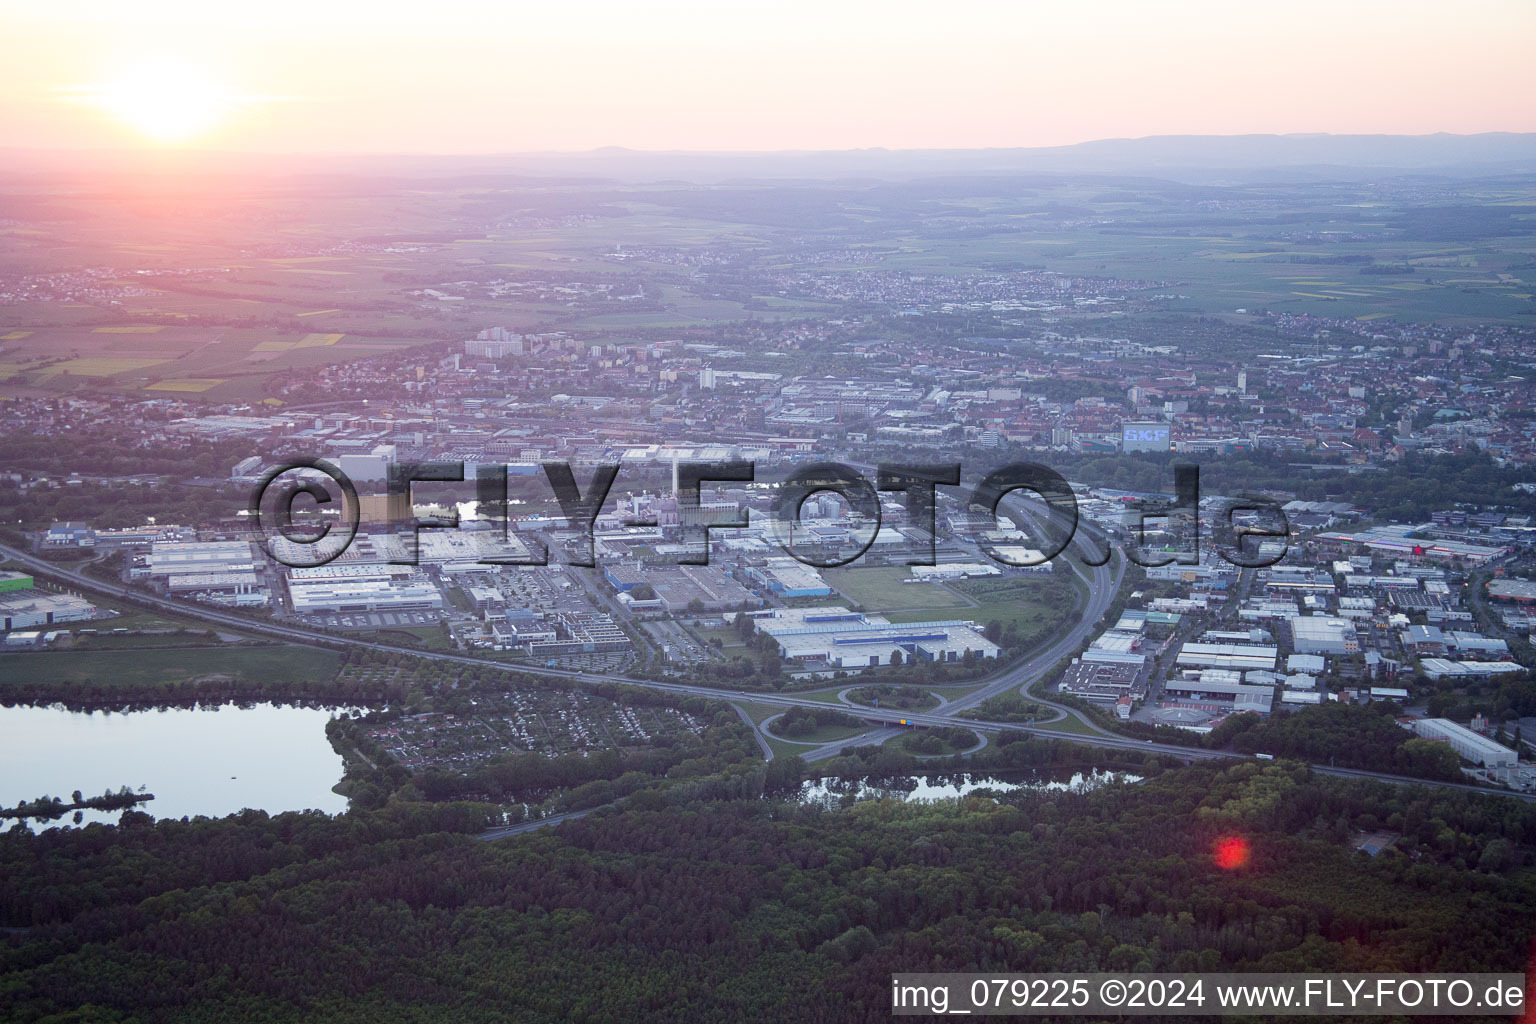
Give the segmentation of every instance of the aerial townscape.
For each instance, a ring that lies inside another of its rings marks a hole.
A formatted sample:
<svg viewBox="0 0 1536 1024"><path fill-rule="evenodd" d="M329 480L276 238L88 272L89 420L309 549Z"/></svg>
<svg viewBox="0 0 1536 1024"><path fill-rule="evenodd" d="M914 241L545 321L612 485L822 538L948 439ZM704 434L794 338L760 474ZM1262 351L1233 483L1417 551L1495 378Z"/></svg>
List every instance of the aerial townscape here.
<svg viewBox="0 0 1536 1024"><path fill-rule="evenodd" d="M1275 974L1524 975L1536 927L1536 134L1487 128L1371 134L1244 134L1229 126L1058 145L941 132L899 149L773 134L771 106L740 108L770 143L662 132L646 78L620 113L581 109L615 139L632 115L656 144L486 143L448 130L481 108L440 94L431 119L397 96L384 114L331 78L227 95L164 64L146 78L55 89L58 118L7 113L21 143L0 155L0 815L0 1016L14 1021L861 1021L944 1009L963 989L901 978ZM389 13L354 12L363 52L416 32ZM67 30L42 14L25 31L53 47ZM1169 1020L1225 1012L1167 1004ZM321 146L286 123L353 141ZM1527 30L1530 11L1487 1Z"/></svg>

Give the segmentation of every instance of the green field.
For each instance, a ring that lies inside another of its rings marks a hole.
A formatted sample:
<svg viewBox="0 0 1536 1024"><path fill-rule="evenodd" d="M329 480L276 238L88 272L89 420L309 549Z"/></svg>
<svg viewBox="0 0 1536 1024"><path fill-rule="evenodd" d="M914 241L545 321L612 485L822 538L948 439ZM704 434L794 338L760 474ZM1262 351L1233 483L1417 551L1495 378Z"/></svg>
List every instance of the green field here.
<svg viewBox="0 0 1536 1024"><path fill-rule="evenodd" d="M173 325L146 332L120 331L102 324L99 315L76 326L40 325L25 329L25 336L5 343L0 359L0 378L5 386L59 391L84 388L134 394L137 398L173 397L211 401L266 398L272 393L271 381L282 376L425 344L424 339L332 332L316 333L297 323L292 329L201 328Z"/></svg>
<svg viewBox="0 0 1536 1024"><path fill-rule="evenodd" d="M54 683L86 681L130 685L150 685L216 675L237 677L251 682L269 685L318 682L334 676L341 660L335 652L287 645L271 647L222 650L208 648L146 651L133 649L71 652L26 652L0 655L0 687L9 682Z"/></svg>
<svg viewBox="0 0 1536 1024"><path fill-rule="evenodd" d="M965 607L970 603L943 584L903 582L912 578L906 567L853 567L827 570L822 573L827 582L850 601L871 612L884 612L917 609L929 610Z"/></svg>
<svg viewBox="0 0 1536 1024"><path fill-rule="evenodd" d="M790 739L778 736L771 731L773 727L769 726L768 736L774 739L802 749L853 737L878 727L869 723L858 726L849 727L837 726L826 726L819 728L808 734Z"/></svg>
<svg viewBox="0 0 1536 1024"><path fill-rule="evenodd" d="M1061 586L1052 576L1008 576L967 580L956 583L953 588L977 603L956 615L984 624L997 620L1004 629L1013 623L1024 636L1040 634L1066 620L1080 604L1082 595L1080 585ZM918 621L922 616L912 612L899 612L888 616L894 621ZM1065 598L1065 603L1052 597L1053 593Z"/></svg>
<svg viewBox="0 0 1536 1024"><path fill-rule="evenodd" d="M1056 720L1041 724L1035 727L1051 731L1089 736L1102 735L1099 731L1091 728L1073 715L1068 714Z"/></svg>

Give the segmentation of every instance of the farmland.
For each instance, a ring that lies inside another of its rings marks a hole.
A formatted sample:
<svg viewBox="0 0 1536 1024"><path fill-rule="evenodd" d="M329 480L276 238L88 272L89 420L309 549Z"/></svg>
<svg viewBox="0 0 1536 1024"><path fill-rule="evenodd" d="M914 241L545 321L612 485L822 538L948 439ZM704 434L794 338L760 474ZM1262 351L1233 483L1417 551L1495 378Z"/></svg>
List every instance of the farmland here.
<svg viewBox="0 0 1536 1024"><path fill-rule="evenodd" d="M163 327L150 332L110 332L84 326L36 326L0 349L0 378L10 387L57 391L87 388L125 394L148 392L140 397L193 397L211 401L236 401L267 397L289 375L383 353L403 351L423 343L422 339L234 328Z"/></svg>
<svg viewBox="0 0 1536 1024"><path fill-rule="evenodd" d="M214 403L271 398L284 380L319 368L460 339L489 324L615 340L731 323L829 315L859 298L871 273L931 276L935 280L1032 269L1099 279L1158 284L1140 292L1132 315L1215 315L1234 325L1264 327L1263 314L1298 313L1359 321L1529 322L1536 313L1536 189L1518 179L1475 182L1441 197L1390 184L1134 188L1111 179L1042 179L1027 186L976 179L947 185L840 183L778 189L573 182L539 189L504 180L398 189L357 180L325 195L298 186L213 195L147 187L133 204L87 195L58 195L32 213L24 202L0 260L0 394L86 390Z"/></svg>

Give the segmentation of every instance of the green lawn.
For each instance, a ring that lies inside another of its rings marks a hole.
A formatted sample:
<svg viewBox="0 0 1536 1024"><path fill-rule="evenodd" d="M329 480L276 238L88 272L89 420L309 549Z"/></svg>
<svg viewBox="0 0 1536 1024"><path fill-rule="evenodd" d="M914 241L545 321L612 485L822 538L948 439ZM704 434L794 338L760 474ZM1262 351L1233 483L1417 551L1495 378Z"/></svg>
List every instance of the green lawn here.
<svg viewBox="0 0 1536 1024"><path fill-rule="evenodd" d="M768 735L774 739L804 748L853 737L877 728L874 724L863 723L857 726L826 726L819 728L808 734L790 739L778 736L770 731Z"/></svg>
<svg viewBox="0 0 1536 1024"><path fill-rule="evenodd" d="M1098 736L1103 734L1086 725L1076 717L1069 713L1065 716L1047 724L1029 727L1055 732L1070 733L1091 736Z"/></svg>
<svg viewBox="0 0 1536 1024"><path fill-rule="evenodd" d="M211 628L208 623L197 620L174 617L155 612L130 609L119 615L68 623L64 628L74 631L85 629L95 629L99 632L107 632L120 628L140 630L145 629L166 629L182 628L196 630L205 630ZM229 629L221 626L216 629L222 632L233 632Z"/></svg>
<svg viewBox="0 0 1536 1024"><path fill-rule="evenodd" d="M424 626L409 626L387 627L365 634L381 642L398 644L432 650L452 650L454 646L438 625Z"/></svg>
<svg viewBox="0 0 1536 1024"><path fill-rule="evenodd" d="M906 567L854 567L823 571L824 579L849 600L872 612L883 612L914 609L921 609L924 613L935 610L965 608L968 601L944 585L928 583L906 583L912 577Z"/></svg>
<svg viewBox="0 0 1536 1024"><path fill-rule="evenodd" d="M913 686L919 692L916 698L916 703L903 705L898 703L902 698L898 695L888 693L878 699L882 700L880 709L890 711L927 711L937 706L941 699L929 692L927 687ZM864 688L857 688L849 694L849 699L855 703L868 707L875 707L871 700L876 698L872 695L868 698L862 697L859 691Z"/></svg>
<svg viewBox="0 0 1536 1024"><path fill-rule="evenodd" d="M977 602L976 606L956 608L948 612L949 617L970 619L982 624L997 620L1005 629L1012 622L1028 638L1055 628L1075 614L1080 604L1082 590L1076 586L1049 586L1052 577L1015 576L1000 578L987 578L963 581L955 584L955 589ZM925 611L900 611L887 616L894 622L918 621L927 616Z"/></svg>
<svg viewBox="0 0 1536 1024"><path fill-rule="evenodd" d="M710 644L717 639L720 643L719 650L726 652L744 649L746 645L742 637L734 627L721 625L706 627L695 627L694 631L704 643Z"/></svg>
<svg viewBox="0 0 1536 1024"><path fill-rule="evenodd" d="M760 724L767 719L783 712L784 708L766 704L756 703L749 700L739 700L733 702L742 708L754 724Z"/></svg>
<svg viewBox="0 0 1536 1024"><path fill-rule="evenodd" d="M839 685L829 689L809 691L791 691L795 697L819 701L830 705L837 706L842 704L837 695L849 686L854 685L852 681L845 681Z"/></svg>
<svg viewBox="0 0 1536 1024"><path fill-rule="evenodd" d="M981 683L967 683L936 686L927 685L920 687L926 691L937 693L945 699L953 699L967 695L979 687Z"/></svg>
<svg viewBox="0 0 1536 1024"><path fill-rule="evenodd" d="M774 753L775 757L786 757L803 755L808 748L800 744L787 741L777 738L769 734L762 734L768 746Z"/></svg>
<svg viewBox="0 0 1536 1024"><path fill-rule="evenodd" d="M780 738L766 731L760 733L776 757L798 756L807 752L812 746L868 731L873 725L864 725L858 728L836 727L819 730L811 737L793 741ZM754 723L759 725L766 720L784 712L785 708L743 700L734 702L743 708Z"/></svg>

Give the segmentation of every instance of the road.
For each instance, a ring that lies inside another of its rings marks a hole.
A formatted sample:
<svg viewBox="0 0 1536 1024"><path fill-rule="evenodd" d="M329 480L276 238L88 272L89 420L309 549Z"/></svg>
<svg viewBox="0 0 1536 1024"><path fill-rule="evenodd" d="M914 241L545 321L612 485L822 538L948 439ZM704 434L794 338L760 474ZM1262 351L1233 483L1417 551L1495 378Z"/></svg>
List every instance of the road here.
<svg viewBox="0 0 1536 1024"><path fill-rule="evenodd" d="M1080 523L1068 549L1061 555L1087 589L1088 599L1074 626L1041 649L1013 663L983 682L982 687L960 698L945 701L925 715L943 718L943 722L928 723L917 715L894 715L918 724L964 725L978 729L980 723L954 717L990 698L1038 680L1064 658L1074 653L1091 632L1096 630L1118 594L1127 564L1123 555L1116 550L1105 566L1087 566L1077 556L1097 557L1097 548L1108 539L1094 526ZM1075 730L1052 729L1049 724L1023 730L1072 737L1097 743L1101 737L1114 737L1077 709L1037 696L1033 699L1080 723L1091 735ZM807 762L835 756L848 747L883 743L900 735L900 727L880 729L811 749L800 755ZM1064 531L1069 525L1063 516L1041 504L1011 501L1012 509L1025 517L1039 534L1043 520Z"/></svg>
<svg viewBox="0 0 1536 1024"><path fill-rule="evenodd" d="M522 834L543 828L552 826L590 814L599 808L590 808L552 815L545 818L524 822L520 824L489 829L475 837L483 841L500 839Z"/></svg>
<svg viewBox="0 0 1536 1024"><path fill-rule="evenodd" d="M1116 596L1124 569L1123 556L1117 555L1105 567L1085 568L1069 563L1089 583L1089 601L1077 624L1042 650L984 679L978 691L925 712L894 712L877 709L841 709L882 726L874 731L805 752L806 761L830 757L850 746L883 742L901 733L900 720L916 725L968 728L988 732L1016 731L1104 747L1166 754L1188 760L1247 759L1242 755L1140 740L1105 732L1069 708L1061 708L1091 727L1092 734L1040 725L1024 725L958 717L960 713L995 695L1037 679L1078 646L1097 626ZM802 707L825 711L826 702L790 694L760 693L522 664L508 664L451 652L423 650L354 637L325 635L302 627L260 620L100 581L0 543L0 556L72 584L81 590L300 645L329 649L352 647L481 667L496 666L508 672L593 683L610 683L646 688L678 695L706 697L732 703L747 701L783 708ZM1473 792L1536 800L1536 794L1523 794L1421 780L1381 773L1336 769L1324 764L1312 766L1325 774L1374 779L1397 783L1460 788ZM1083 551L1100 535L1082 529L1072 543Z"/></svg>

